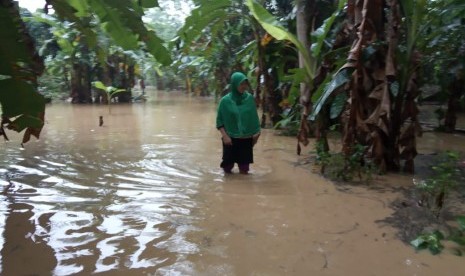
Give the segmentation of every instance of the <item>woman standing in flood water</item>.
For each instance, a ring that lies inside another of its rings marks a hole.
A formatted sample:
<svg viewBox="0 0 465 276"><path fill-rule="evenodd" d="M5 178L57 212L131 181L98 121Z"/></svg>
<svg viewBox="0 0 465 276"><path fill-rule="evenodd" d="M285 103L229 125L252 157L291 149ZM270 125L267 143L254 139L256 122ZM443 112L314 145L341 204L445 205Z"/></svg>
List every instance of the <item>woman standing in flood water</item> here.
<svg viewBox="0 0 465 276"><path fill-rule="evenodd" d="M230 92L221 99L218 108L216 122L217 129L221 132L223 147L223 154L221 166L225 173L231 173L235 163L237 163L241 174L247 174L249 170L249 166L253 161L253 147L256 143L260 135L260 125L255 101L253 95L246 91L249 86L247 78L243 73L237 72L232 74L230 84Z"/></svg>

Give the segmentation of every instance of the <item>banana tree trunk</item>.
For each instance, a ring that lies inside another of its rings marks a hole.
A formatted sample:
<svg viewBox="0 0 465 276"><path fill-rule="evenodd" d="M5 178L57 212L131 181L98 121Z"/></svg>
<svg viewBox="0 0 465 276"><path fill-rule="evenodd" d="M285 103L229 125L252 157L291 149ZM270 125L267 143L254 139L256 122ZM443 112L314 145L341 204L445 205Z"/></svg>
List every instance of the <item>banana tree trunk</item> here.
<svg viewBox="0 0 465 276"><path fill-rule="evenodd" d="M132 64L128 64L128 59L125 55L124 57L120 68L120 73L121 83L119 88L124 89L128 92L119 93L117 97L118 98L118 102L124 102L126 103L131 101L131 89L134 83L134 67Z"/></svg>
<svg viewBox="0 0 465 276"><path fill-rule="evenodd" d="M455 78L451 85L449 89L450 93L447 110L445 116L445 120L444 127L446 132L451 132L455 131L456 127L457 117L457 112L460 107L460 98L464 92L464 80Z"/></svg>
<svg viewBox="0 0 465 276"><path fill-rule="evenodd" d="M419 125L417 119L418 110L415 100L418 95L418 90L416 82L417 61L412 47L411 54L402 59L397 56L403 24L401 18L398 0L348 0L348 18L353 20L354 30L357 36L353 42L346 66L354 69L350 86L349 115L344 124L343 151L347 159L350 157L356 144L367 146L367 156L371 158L381 171L398 171L402 167L401 160L405 160L404 171L413 172L414 166L413 161L416 155L416 136L419 130ZM377 53L371 55L370 60L361 59L367 47L372 47ZM384 46L373 46L380 41L385 41ZM397 64L405 59L407 64Z"/></svg>
<svg viewBox="0 0 465 276"><path fill-rule="evenodd" d="M263 107L267 112L267 122L266 127L272 127L281 119L280 114L281 116L282 111L279 105L281 99L279 95L280 91L277 87L276 82L277 84L277 77L275 69L273 68L270 74L269 70L263 71L264 80L266 95L265 101Z"/></svg>
<svg viewBox="0 0 465 276"><path fill-rule="evenodd" d="M312 8L316 2L313 0L296 0L297 18L296 17L297 24L297 35L298 39L302 44L307 51L308 49L308 54L310 57L310 45L308 37L310 30L310 23L312 16ZM307 81L300 84L300 97L299 101L303 108L299 132L297 137L298 141L298 152L300 153L300 143L307 145L309 142L308 138L312 135L310 126L307 117L311 112L312 108L310 88ZM299 51L299 68L305 68L304 53Z"/></svg>
<svg viewBox="0 0 465 276"><path fill-rule="evenodd" d="M192 84L189 74L190 73L186 71L185 81L186 83L186 91L187 95L191 95L192 91Z"/></svg>
<svg viewBox="0 0 465 276"><path fill-rule="evenodd" d="M297 36L299 41L301 42L305 49L310 49L310 45L309 41L308 36L310 29L310 21L311 15L309 12L309 7L312 6L314 1L304 0L297 0L296 3L297 15L296 19L297 27ZM300 84L300 100L301 102L307 110L307 114L311 104L310 97L310 90L307 82L305 82ZM305 61L304 60L304 53L299 52L299 68L304 68Z"/></svg>
<svg viewBox="0 0 465 276"><path fill-rule="evenodd" d="M264 47L261 43L261 31L260 33L261 28L259 23L253 18L254 35L257 47L258 56L257 59L256 80L257 86L255 90L255 100L258 108L258 106L262 105L261 127L264 128L267 126L269 119L268 113L267 98L267 94L266 87L262 87L262 78L264 78L264 73L266 72L265 51Z"/></svg>
<svg viewBox="0 0 465 276"><path fill-rule="evenodd" d="M70 97L72 98L72 103L92 103L91 96L90 71L87 65L80 63L75 63L72 68L71 75L71 93Z"/></svg>
<svg viewBox="0 0 465 276"><path fill-rule="evenodd" d="M70 96L72 103L79 103L80 101L80 96L79 98L81 86L80 83L81 77L80 73L80 68L79 64L76 63L72 65L71 74L71 92Z"/></svg>

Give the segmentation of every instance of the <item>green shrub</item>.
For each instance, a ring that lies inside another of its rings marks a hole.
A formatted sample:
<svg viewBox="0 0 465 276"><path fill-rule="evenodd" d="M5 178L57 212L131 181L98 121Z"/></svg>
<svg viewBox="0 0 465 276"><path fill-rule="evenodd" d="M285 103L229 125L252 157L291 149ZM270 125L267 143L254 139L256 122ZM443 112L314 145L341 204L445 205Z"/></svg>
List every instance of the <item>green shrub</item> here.
<svg viewBox="0 0 465 276"><path fill-rule="evenodd" d="M429 209L438 217L445 204L445 202L451 190L457 187L460 174L457 164L459 159L459 154L456 152L448 151L440 155L439 163L432 167L433 173L431 177L416 183L416 188L420 195L420 201L421 205L426 207Z"/></svg>

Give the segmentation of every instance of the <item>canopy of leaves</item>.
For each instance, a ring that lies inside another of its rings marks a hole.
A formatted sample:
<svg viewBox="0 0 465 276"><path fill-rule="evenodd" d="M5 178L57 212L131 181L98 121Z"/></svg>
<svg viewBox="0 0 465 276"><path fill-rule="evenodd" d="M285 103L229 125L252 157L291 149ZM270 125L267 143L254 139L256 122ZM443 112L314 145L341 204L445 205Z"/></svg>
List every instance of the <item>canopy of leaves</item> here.
<svg viewBox="0 0 465 276"><path fill-rule="evenodd" d="M84 34L90 48L96 45L96 34L92 29L88 28L88 17L95 16L98 18L98 22L114 41L118 45L127 51L139 48L139 42L143 43L148 51L153 54L160 63L167 65L171 63L171 54L163 44L163 40L159 38L153 30L148 30L141 18L145 15L145 8L152 7L158 7L158 2L155 0L136 1L116 0L81 0L77 1L52 1L53 8L60 18L77 24L78 29Z"/></svg>
<svg viewBox="0 0 465 276"><path fill-rule="evenodd" d="M0 22L4 23L0 29L0 36L2 39L0 46L0 87L2 87L0 94L0 104L2 108L2 120L0 132L6 138L3 126L5 125L10 129L20 132L28 128L23 139L23 143L28 141L31 134L38 137L43 125L43 117L45 106L45 99L35 91L36 81L36 77L42 73L43 69L43 63L35 53L33 42L20 18L19 11L16 6L11 3L1 3L0 5Z"/></svg>

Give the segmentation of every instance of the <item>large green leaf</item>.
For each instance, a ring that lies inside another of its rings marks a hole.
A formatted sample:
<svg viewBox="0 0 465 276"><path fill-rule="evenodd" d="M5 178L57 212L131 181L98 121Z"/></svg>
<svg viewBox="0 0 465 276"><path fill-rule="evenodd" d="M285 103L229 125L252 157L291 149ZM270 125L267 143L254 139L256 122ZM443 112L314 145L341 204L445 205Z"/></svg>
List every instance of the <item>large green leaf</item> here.
<svg viewBox="0 0 465 276"><path fill-rule="evenodd" d="M163 41L157 36L156 36L154 32L148 32L147 34L145 43L150 53L155 57L157 61L164 65L168 65L172 63L171 53L163 46Z"/></svg>
<svg viewBox="0 0 465 276"><path fill-rule="evenodd" d="M220 22L223 22L226 18L231 16L232 14L226 11L227 8L231 7L232 3L231 0L204 0L201 5L196 8L192 10L191 15L186 18L185 23L182 28L178 31L178 35L187 45L193 42L205 31L207 27Z"/></svg>
<svg viewBox="0 0 465 276"><path fill-rule="evenodd" d="M315 103L320 99L324 92L328 83L330 83L333 77L333 75L331 74L327 74L325 78L322 83L321 83L313 94L312 97L312 103Z"/></svg>
<svg viewBox="0 0 465 276"><path fill-rule="evenodd" d="M347 102L348 96L346 93L342 93L337 95L331 105L330 112L330 119L334 119L338 118L344 109L344 106L345 108Z"/></svg>
<svg viewBox="0 0 465 276"><path fill-rule="evenodd" d="M0 34L1 39L0 48L0 75L12 75L19 72L15 68L19 66L27 70L33 62L32 60L31 49L24 43L22 35L20 31L20 25L9 12L9 10L2 5L0 5L0 23L1 21ZM18 64L22 62L22 65Z"/></svg>
<svg viewBox="0 0 465 276"><path fill-rule="evenodd" d="M282 80L287 81L291 81L292 83L288 98L288 101L290 105L294 105L300 94L300 84L304 81L306 77L306 73L304 69L300 68L295 68L288 71L292 74L287 76Z"/></svg>
<svg viewBox="0 0 465 276"><path fill-rule="evenodd" d="M12 78L8 79L0 80L0 104L2 105L3 115L10 117L14 117L25 114L36 116L45 111L45 101L42 95L37 93L33 85L25 81Z"/></svg>
<svg viewBox="0 0 465 276"><path fill-rule="evenodd" d="M37 116L27 115L20 115L20 116L13 120L8 126L8 128L13 129L18 132L20 132L24 130L25 129L30 127L39 129L43 127L44 122L39 118Z"/></svg>
<svg viewBox="0 0 465 276"><path fill-rule="evenodd" d="M321 50L327 38L328 34L332 27L334 22L337 17L341 12L347 2L347 0L340 0L339 3L338 8L330 17L326 19L322 25L316 30L312 33L313 38L317 41L312 45L312 55L316 58L320 57L321 51Z"/></svg>
<svg viewBox="0 0 465 276"><path fill-rule="evenodd" d="M128 91L125 89L120 89L110 86L106 86L100 81L95 81L91 83L95 88L103 90L108 93L108 94L114 96L112 95L119 93Z"/></svg>
<svg viewBox="0 0 465 276"><path fill-rule="evenodd" d="M158 37L154 31L149 31L145 26L142 20L143 11L141 11L135 2L123 0L94 0L89 2L92 9L98 16L102 24L105 31L112 37L116 44L117 44L126 50L133 50L139 47L139 42L143 42L152 55L161 63L164 65L168 65L172 62L170 53L163 44L163 40Z"/></svg>
<svg viewBox="0 0 465 276"><path fill-rule="evenodd" d="M76 13L75 13L77 17L86 17L90 15L89 10L89 5L87 1L88 0L68 0L69 5L73 7L76 11Z"/></svg>
<svg viewBox="0 0 465 276"><path fill-rule="evenodd" d="M292 42L297 48L304 58L304 65L308 79L306 80L309 81L314 78L313 60L310 56L309 52L299 40L296 36L281 26L274 16L269 13L261 4L254 0L247 0L246 4L249 8L252 14L262 27L272 36L278 40L286 40Z"/></svg>
<svg viewBox="0 0 465 276"><path fill-rule="evenodd" d="M107 87L100 81L96 81L92 82L92 83L95 88L100 89L106 91L107 89Z"/></svg>
<svg viewBox="0 0 465 276"><path fill-rule="evenodd" d="M339 88L343 85L350 81L352 72L353 72L353 68L347 67L348 68L343 68L337 72L333 79L325 85L324 91L320 98L316 102L312 114L307 119L314 121L323 107L327 102L327 101L333 94Z"/></svg>
<svg viewBox="0 0 465 276"><path fill-rule="evenodd" d="M406 35L407 43L407 59L409 60L413 53L413 50L416 44L416 40L417 40L420 33L420 29L422 24L424 28L429 24L426 22L421 22L425 19L424 17L427 13L427 8L428 0L400 0L399 2L402 9L406 24L405 25L407 28L407 37Z"/></svg>
<svg viewBox="0 0 465 276"><path fill-rule="evenodd" d="M127 92L127 90L125 89L118 89L111 87L108 89L113 89L109 92L108 92L110 96L110 97L114 97L115 95L120 93Z"/></svg>
<svg viewBox="0 0 465 276"><path fill-rule="evenodd" d="M114 7L107 5L106 1L100 0L94 0L90 2L92 10L97 14L101 21L103 28L113 39L118 45L127 50L136 49L138 46L138 35L130 31L123 22L129 19L124 19L119 17L118 11Z"/></svg>

